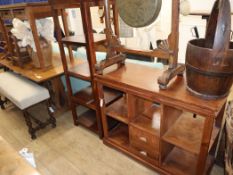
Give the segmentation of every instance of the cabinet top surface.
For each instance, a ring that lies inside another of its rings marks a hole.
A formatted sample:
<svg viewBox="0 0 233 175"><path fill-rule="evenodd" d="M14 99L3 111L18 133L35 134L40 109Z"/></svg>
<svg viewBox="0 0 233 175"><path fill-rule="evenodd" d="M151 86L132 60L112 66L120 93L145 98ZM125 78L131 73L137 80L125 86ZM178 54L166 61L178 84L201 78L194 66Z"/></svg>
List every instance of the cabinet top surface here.
<svg viewBox="0 0 233 175"><path fill-rule="evenodd" d="M124 91L146 98L150 98L165 104L173 106L174 105L197 113L198 114L216 116L219 112L225 103L226 102L226 98L221 99L217 100L205 100L197 97L190 94L186 88L186 84L185 77L178 77L171 81L168 86L167 90L160 90L157 81L158 77L163 73L163 70L141 65L137 64L127 63L125 65L117 70L111 72L103 75L96 75L97 80L106 85L110 85Z"/></svg>

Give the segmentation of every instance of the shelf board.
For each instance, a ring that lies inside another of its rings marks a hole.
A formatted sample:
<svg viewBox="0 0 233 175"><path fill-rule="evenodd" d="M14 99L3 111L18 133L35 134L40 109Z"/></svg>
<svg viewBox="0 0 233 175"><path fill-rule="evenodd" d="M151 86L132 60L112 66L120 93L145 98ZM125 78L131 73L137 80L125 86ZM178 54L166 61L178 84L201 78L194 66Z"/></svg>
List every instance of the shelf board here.
<svg viewBox="0 0 233 175"><path fill-rule="evenodd" d="M109 136L108 139L112 142L121 147L128 150L129 148L129 137L128 126L122 123L119 123L118 125L109 132Z"/></svg>
<svg viewBox="0 0 233 175"><path fill-rule="evenodd" d="M78 92L72 96L72 101L79 104L94 110L96 109L94 97L92 91L92 87L90 86Z"/></svg>
<svg viewBox="0 0 233 175"><path fill-rule="evenodd" d="M96 116L96 112L93 110L89 110L85 112L78 117L78 124L79 124L92 131L96 133L98 133L98 128Z"/></svg>
<svg viewBox="0 0 233 175"><path fill-rule="evenodd" d="M195 118L193 118L191 113L183 113L172 126L162 137L163 140L169 143L181 148L194 154L199 154L202 137L202 135L204 123L205 118L203 117L198 116Z"/></svg>
<svg viewBox="0 0 233 175"><path fill-rule="evenodd" d="M129 120L128 122L127 109L126 99L127 98L123 97L119 99L107 107L106 108L106 114L111 117L126 124L128 124Z"/></svg>
<svg viewBox="0 0 233 175"><path fill-rule="evenodd" d="M74 95L73 95L72 99L74 102L89 108L95 110L96 110L96 106L93 93L92 92L92 87L90 86L78 92ZM118 91L107 88L104 88L104 95L106 103L107 104L109 104L110 103L116 99L120 98L123 95Z"/></svg>
<svg viewBox="0 0 233 175"><path fill-rule="evenodd" d="M160 119L161 115L160 114L160 110L158 106L157 105L153 105L141 115L136 118L134 122L133 122L130 124L137 128L150 133L150 134L158 136L160 135ZM150 119L153 118L152 120Z"/></svg>
<svg viewBox="0 0 233 175"><path fill-rule="evenodd" d="M88 62L87 61L83 63L75 66L71 66L68 70L68 74L71 76L76 77L74 78L79 78L83 80L90 81L91 79L90 71Z"/></svg>
<svg viewBox="0 0 233 175"><path fill-rule="evenodd" d="M117 90L112 89L107 87L105 87L103 88L104 92L105 103L107 106L114 102L116 100L120 98L121 96L122 98L122 92L121 92Z"/></svg>
<svg viewBox="0 0 233 175"><path fill-rule="evenodd" d="M197 156L196 156L181 149L176 147L173 148L173 149L168 155L164 161L162 165L163 169L173 174L180 175L195 175L195 171L197 163Z"/></svg>
<svg viewBox="0 0 233 175"><path fill-rule="evenodd" d="M82 46L86 46L87 43L86 42L85 36L83 35L77 35L73 36L68 36L63 38L62 41L64 44L73 45ZM97 44L105 42L106 38L106 35L104 34L98 34L94 33L93 35L94 39L94 43Z"/></svg>

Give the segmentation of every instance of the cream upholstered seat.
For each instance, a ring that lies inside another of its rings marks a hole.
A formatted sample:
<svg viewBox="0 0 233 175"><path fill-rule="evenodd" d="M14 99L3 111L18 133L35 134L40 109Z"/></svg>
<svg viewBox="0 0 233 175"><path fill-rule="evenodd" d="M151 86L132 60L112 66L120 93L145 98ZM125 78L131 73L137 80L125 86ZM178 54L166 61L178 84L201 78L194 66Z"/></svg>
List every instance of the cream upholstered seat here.
<svg viewBox="0 0 233 175"><path fill-rule="evenodd" d="M43 101L49 98L50 97L49 92L47 89L23 77L12 72L2 72L4 73L0 73L0 93L1 95L6 97L7 98L19 108L23 110L33 105Z"/></svg>
<svg viewBox="0 0 233 175"><path fill-rule="evenodd" d="M49 92L46 88L39 85L15 73L11 72L2 72L4 73L0 73L0 96L4 96L5 97L13 103L19 108L23 111L24 116L26 123L28 127L28 130L31 135L31 138L34 139L36 138L36 131L37 131L44 128L48 125L51 124L53 128L56 127L56 120L53 115L54 111L52 108L50 101L50 97ZM39 120L40 119L34 117L27 111L29 107L44 101L48 102L47 103L47 108L49 116L47 120L43 122ZM5 109L4 104L7 101L2 101L0 97L0 104L2 109ZM34 121L36 125L35 128L32 122L33 121Z"/></svg>

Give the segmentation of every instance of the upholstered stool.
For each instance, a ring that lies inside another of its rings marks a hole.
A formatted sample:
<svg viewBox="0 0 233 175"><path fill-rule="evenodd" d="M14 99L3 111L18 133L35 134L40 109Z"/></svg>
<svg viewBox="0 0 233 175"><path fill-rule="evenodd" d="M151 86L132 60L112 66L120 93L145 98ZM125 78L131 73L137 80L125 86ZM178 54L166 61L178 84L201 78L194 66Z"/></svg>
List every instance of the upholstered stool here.
<svg viewBox="0 0 233 175"><path fill-rule="evenodd" d="M15 73L11 72L2 72L4 73L0 73L0 94L9 100L14 104L20 109L23 111L24 116L26 123L28 127L28 130L31 135L31 138L34 139L36 138L35 131L39 130L44 128L51 123L52 127L56 127L56 120L53 115L53 111L50 104L50 97L49 92L46 88L39 85ZM42 122L38 119L32 116L28 111L29 108L39 103L46 101L49 115L49 118L44 122ZM32 119L36 125L37 123L36 127L33 127ZM4 103L1 99L2 102L0 104L3 104L2 108L4 108Z"/></svg>

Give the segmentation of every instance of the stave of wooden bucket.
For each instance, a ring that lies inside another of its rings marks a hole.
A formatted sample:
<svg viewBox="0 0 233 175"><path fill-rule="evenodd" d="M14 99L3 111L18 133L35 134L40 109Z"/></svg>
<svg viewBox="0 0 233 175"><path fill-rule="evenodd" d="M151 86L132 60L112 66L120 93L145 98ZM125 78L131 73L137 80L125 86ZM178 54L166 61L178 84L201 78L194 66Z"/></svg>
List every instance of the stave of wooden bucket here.
<svg viewBox="0 0 233 175"><path fill-rule="evenodd" d="M187 87L190 92L200 97L207 99L216 99L227 96L232 85L233 81L233 43L230 43L229 49L226 52L223 57L218 57L214 49L209 48L205 47L205 39L195 39L197 40L192 40L188 43L186 55L186 67Z"/></svg>

